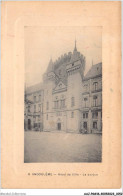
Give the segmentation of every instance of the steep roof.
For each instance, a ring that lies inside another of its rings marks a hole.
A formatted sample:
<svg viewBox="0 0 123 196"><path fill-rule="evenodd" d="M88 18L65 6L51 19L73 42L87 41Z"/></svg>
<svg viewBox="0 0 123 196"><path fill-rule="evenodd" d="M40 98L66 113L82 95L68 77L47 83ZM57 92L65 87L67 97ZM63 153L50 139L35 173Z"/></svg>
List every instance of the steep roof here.
<svg viewBox="0 0 123 196"><path fill-rule="evenodd" d="M85 76L84 75L84 79L87 79L92 78L97 76L102 75L102 63L97 63L99 64L92 65L92 66Z"/></svg>
<svg viewBox="0 0 123 196"><path fill-rule="evenodd" d="M37 91L43 90L43 84L41 83L39 83L37 84L26 88L26 93L28 94L33 93Z"/></svg>

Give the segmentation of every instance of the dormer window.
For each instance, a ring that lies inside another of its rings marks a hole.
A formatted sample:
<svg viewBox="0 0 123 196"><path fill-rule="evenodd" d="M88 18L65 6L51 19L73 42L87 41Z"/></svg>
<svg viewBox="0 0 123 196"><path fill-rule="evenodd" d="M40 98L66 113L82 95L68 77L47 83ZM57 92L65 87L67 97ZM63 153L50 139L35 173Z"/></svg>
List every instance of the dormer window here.
<svg viewBox="0 0 123 196"><path fill-rule="evenodd" d="M61 75L61 68L59 71L59 75Z"/></svg>
<svg viewBox="0 0 123 196"><path fill-rule="evenodd" d="M60 89L62 86L62 84L59 84Z"/></svg>

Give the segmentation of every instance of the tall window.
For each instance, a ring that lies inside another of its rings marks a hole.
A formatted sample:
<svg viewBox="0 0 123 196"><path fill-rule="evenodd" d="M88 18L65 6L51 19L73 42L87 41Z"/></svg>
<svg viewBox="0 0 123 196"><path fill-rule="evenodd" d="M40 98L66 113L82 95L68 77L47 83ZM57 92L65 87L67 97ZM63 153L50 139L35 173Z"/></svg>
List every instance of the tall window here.
<svg viewBox="0 0 123 196"><path fill-rule="evenodd" d="M98 102L97 104L97 96L94 96L93 99L93 106L97 106Z"/></svg>
<svg viewBox="0 0 123 196"><path fill-rule="evenodd" d="M48 115L47 113L46 118L48 121Z"/></svg>
<svg viewBox="0 0 123 196"><path fill-rule="evenodd" d="M33 119L34 117L34 123L36 121L36 117L34 115Z"/></svg>
<svg viewBox="0 0 123 196"><path fill-rule="evenodd" d="M43 112L43 104L41 104L41 112Z"/></svg>
<svg viewBox="0 0 123 196"><path fill-rule="evenodd" d="M84 99L84 107L87 107L87 102L88 100L86 96Z"/></svg>
<svg viewBox="0 0 123 196"><path fill-rule="evenodd" d="M73 96L71 99L71 106L73 107L75 104L75 100Z"/></svg>
<svg viewBox="0 0 123 196"><path fill-rule="evenodd" d="M49 110L49 102L47 102L47 110Z"/></svg>
<svg viewBox="0 0 123 196"><path fill-rule="evenodd" d="M97 122L93 122L93 128L96 129L97 129Z"/></svg>
<svg viewBox="0 0 123 196"><path fill-rule="evenodd" d="M34 102L36 102L36 96L34 96Z"/></svg>
<svg viewBox="0 0 123 196"><path fill-rule="evenodd" d="M28 112L30 112L30 105L28 105Z"/></svg>
<svg viewBox="0 0 123 196"><path fill-rule="evenodd" d="M59 101L56 101L56 108L59 108Z"/></svg>
<svg viewBox="0 0 123 196"><path fill-rule="evenodd" d="M41 105L39 103L38 108L39 113L41 110Z"/></svg>
<svg viewBox="0 0 123 196"><path fill-rule="evenodd" d="M98 90L98 84L99 83L95 82L94 81L93 86L94 91Z"/></svg>
<svg viewBox="0 0 123 196"><path fill-rule="evenodd" d="M87 122L84 122L83 124L83 128L87 129Z"/></svg>
<svg viewBox="0 0 123 196"><path fill-rule="evenodd" d="M83 113L83 118L88 118L88 113Z"/></svg>
<svg viewBox="0 0 123 196"><path fill-rule="evenodd" d="M36 112L36 105L34 105L34 112Z"/></svg>
<svg viewBox="0 0 123 196"><path fill-rule="evenodd" d="M96 111L92 113L92 118L98 118L98 112Z"/></svg>
<svg viewBox="0 0 123 196"><path fill-rule="evenodd" d="M39 95L39 103L41 100L41 95Z"/></svg>
<svg viewBox="0 0 123 196"><path fill-rule="evenodd" d="M84 86L84 90L87 91L88 89L88 85L86 83Z"/></svg>
<svg viewBox="0 0 123 196"><path fill-rule="evenodd" d="M65 99L61 100L61 106L59 107L64 108L65 106L65 100L63 100Z"/></svg>
<svg viewBox="0 0 123 196"><path fill-rule="evenodd" d="M74 112L71 112L71 118L74 118Z"/></svg>

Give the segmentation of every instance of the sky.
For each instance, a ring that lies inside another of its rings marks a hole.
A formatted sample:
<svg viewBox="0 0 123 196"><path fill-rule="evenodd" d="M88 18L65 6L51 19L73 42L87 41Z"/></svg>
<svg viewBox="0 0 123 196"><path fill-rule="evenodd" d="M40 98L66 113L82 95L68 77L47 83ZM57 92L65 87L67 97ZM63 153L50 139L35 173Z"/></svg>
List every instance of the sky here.
<svg viewBox="0 0 123 196"><path fill-rule="evenodd" d="M102 28L100 27L46 27L33 27L29 26L25 28L25 80L27 86L35 85L36 84L40 82L42 82L42 77L46 70L51 57L54 62L60 56L66 54L64 53L73 52L75 44L75 40L76 38L76 43L77 49L80 53L84 55L86 59L85 72L86 74L92 65L92 61L94 65L95 64L101 62L102 62Z"/></svg>

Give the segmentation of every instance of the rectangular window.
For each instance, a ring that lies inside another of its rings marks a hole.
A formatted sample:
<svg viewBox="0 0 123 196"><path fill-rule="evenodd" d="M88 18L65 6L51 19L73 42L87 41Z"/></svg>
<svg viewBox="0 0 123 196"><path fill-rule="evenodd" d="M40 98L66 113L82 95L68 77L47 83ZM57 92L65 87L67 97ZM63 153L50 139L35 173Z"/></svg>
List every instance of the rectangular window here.
<svg viewBox="0 0 123 196"><path fill-rule="evenodd" d="M63 101L63 107L65 107L65 98Z"/></svg>
<svg viewBox="0 0 123 196"><path fill-rule="evenodd" d="M95 82L94 81L93 86L94 91L98 90L98 84L99 83Z"/></svg>
<svg viewBox="0 0 123 196"><path fill-rule="evenodd" d="M43 104L41 104L41 112L43 112Z"/></svg>
<svg viewBox="0 0 123 196"><path fill-rule="evenodd" d="M75 100L73 96L71 99L71 106L73 107L75 104Z"/></svg>
<svg viewBox="0 0 123 196"><path fill-rule="evenodd" d="M54 101L54 107L56 110L56 101Z"/></svg>
<svg viewBox="0 0 123 196"><path fill-rule="evenodd" d="M41 100L41 95L39 95L39 103Z"/></svg>
<svg viewBox="0 0 123 196"><path fill-rule="evenodd" d="M38 108L39 106L39 112L41 112L41 105L39 103Z"/></svg>
<svg viewBox="0 0 123 196"><path fill-rule="evenodd" d="M98 112L96 111L92 113L92 118L98 118Z"/></svg>
<svg viewBox="0 0 123 196"><path fill-rule="evenodd" d="M61 100L60 103L60 108L63 108L63 100Z"/></svg>
<svg viewBox="0 0 123 196"><path fill-rule="evenodd" d="M34 112L36 112L36 105L34 105Z"/></svg>
<svg viewBox="0 0 123 196"><path fill-rule="evenodd" d="M61 100L61 104L60 107L63 108L65 107L65 100Z"/></svg>
<svg viewBox="0 0 123 196"><path fill-rule="evenodd" d="M83 113L83 118L88 118L88 113Z"/></svg>
<svg viewBox="0 0 123 196"><path fill-rule="evenodd" d="M36 102L36 96L34 96L34 102Z"/></svg>
<svg viewBox="0 0 123 196"><path fill-rule="evenodd" d="M93 122L93 128L96 129L97 129L97 122Z"/></svg>
<svg viewBox="0 0 123 196"><path fill-rule="evenodd" d="M84 99L84 107L87 107L87 102L88 100L86 96Z"/></svg>
<svg viewBox="0 0 123 196"><path fill-rule="evenodd" d="M30 104L28 107L28 112L30 112Z"/></svg>
<svg viewBox="0 0 123 196"><path fill-rule="evenodd" d="M93 106L97 106L98 105L97 100L97 96L94 96L93 99Z"/></svg>
<svg viewBox="0 0 123 196"><path fill-rule="evenodd" d="M59 106L59 101L56 101L56 107L58 110Z"/></svg>
<svg viewBox="0 0 123 196"><path fill-rule="evenodd" d="M74 118L74 112L71 112L71 118Z"/></svg>
<svg viewBox="0 0 123 196"><path fill-rule="evenodd" d="M47 102L47 110L49 110L49 102Z"/></svg>
<svg viewBox="0 0 123 196"><path fill-rule="evenodd" d="M87 129L87 122L84 122L83 124L83 128Z"/></svg>
<svg viewBox="0 0 123 196"><path fill-rule="evenodd" d="M84 86L84 91L86 92L88 89L88 85L86 83Z"/></svg>

